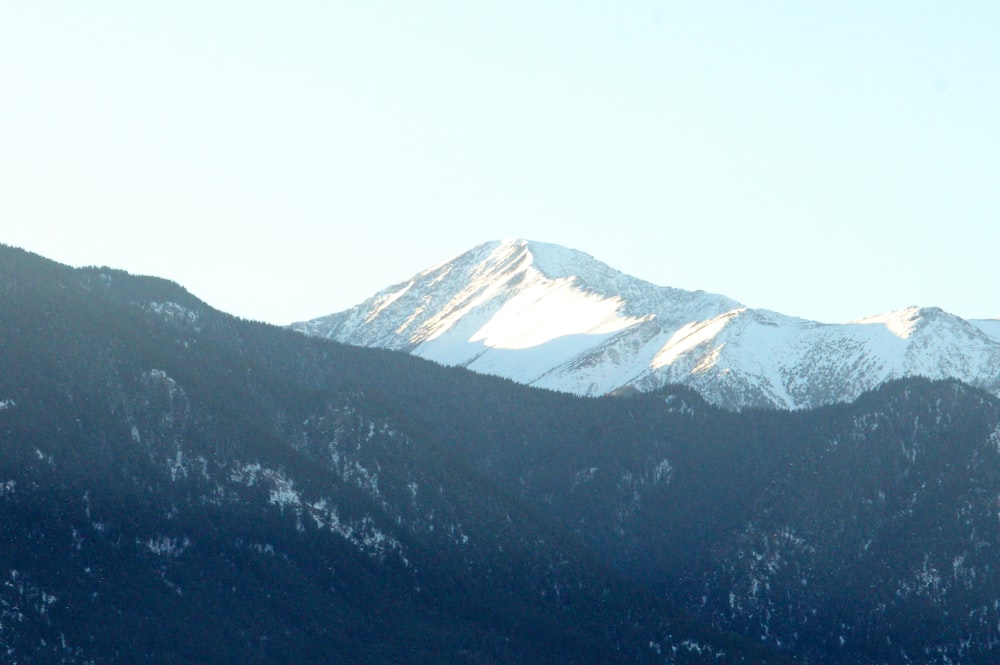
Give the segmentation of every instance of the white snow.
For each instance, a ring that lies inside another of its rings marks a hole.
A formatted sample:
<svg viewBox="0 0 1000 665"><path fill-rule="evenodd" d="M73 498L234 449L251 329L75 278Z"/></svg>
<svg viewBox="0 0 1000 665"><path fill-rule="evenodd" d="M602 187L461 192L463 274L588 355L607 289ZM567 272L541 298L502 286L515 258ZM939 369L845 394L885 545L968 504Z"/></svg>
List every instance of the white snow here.
<svg viewBox="0 0 1000 665"><path fill-rule="evenodd" d="M366 323L376 319L380 313L399 299L406 294L413 285L413 282L409 282L397 291L386 293L379 298L372 308L366 319Z"/></svg>
<svg viewBox="0 0 1000 665"><path fill-rule="evenodd" d="M709 343L721 333L735 316L739 315L739 310L728 312L708 321L698 321L687 323L674 332L664 346L652 359L650 366L654 370L672 364L680 358L690 353L701 345Z"/></svg>
<svg viewBox="0 0 1000 665"><path fill-rule="evenodd" d="M180 539L163 535L150 537L142 543L146 549L155 555L172 558L177 558L190 546L191 542L187 537Z"/></svg>
<svg viewBox="0 0 1000 665"><path fill-rule="evenodd" d="M920 309L916 307L910 307L903 310L895 311L860 319L853 323L864 325L882 325L893 334L902 339L908 339L913 333L917 324L921 319Z"/></svg>
<svg viewBox="0 0 1000 665"><path fill-rule="evenodd" d="M539 387L585 395L600 395L628 386L647 391L671 383L685 383L702 392L708 400L736 409L751 404L796 408L849 400L889 379L914 375L936 378L958 378L1000 394L1000 319L966 321L935 308L911 307L843 324L823 324L763 310L751 310L724 296L658 286L620 273L586 254L554 245L520 240L489 242L383 291L348 311L292 326L297 330L347 343L404 350L433 361L500 376Z"/></svg>
<svg viewBox="0 0 1000 665"><path fill-rule="evenodd" d="M162 302L148 302L147 309L159 315L169 322L178 323L185 323L192 324L197 322L198 316L196 312L187 309L181 305L172 301Z"/></svg>
<svg viewBox="0 0 1000 665"><path fill-rule="evenodd" d="M523 349L538 346L555 339L573 335L603 335L619 331L641 320L619 315L622 303L618 297L607 298L584 292L574 287L569 279L550 281L538 280L506 301L493 317L470 338L471 343L481 341L490 348Z"/></svg>

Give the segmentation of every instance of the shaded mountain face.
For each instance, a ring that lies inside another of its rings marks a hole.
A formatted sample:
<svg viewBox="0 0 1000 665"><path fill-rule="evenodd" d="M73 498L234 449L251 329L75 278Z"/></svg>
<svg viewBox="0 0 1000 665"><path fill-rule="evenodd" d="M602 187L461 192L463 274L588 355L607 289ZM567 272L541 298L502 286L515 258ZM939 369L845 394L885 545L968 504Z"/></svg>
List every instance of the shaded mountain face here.
<svg viewBox="0 0 1000 665"><path fill-rule="evenodd" d="M390 389L407 374L430 395L455 378L414 358L316 341L282 329L241 321L213 310L171 283L105 269L71 270L18 250L0 247L0 643L9 662L114 663L577 663L660 663L667 654L678 662L772 663L768 649L710 626L597 559L573 532L472 465L461 448L439 438ZM482 385L483 378L462 374L458 380Z"/></svg>
<svg viewBox="0 0 1000 665"><path fill-rule="evenodd" d="M580 407L567 423L555 400L532 418L489 408L496 429L477 439L473 460L570 527L617 569L661 592L712 624L815 663L994 663L1000 638L1000 590L997 522L1000 518L1000 406L994 397L959 383L910 379L890 383L850 404L803 412L751 411L735 415L713 408L694 395L673 390L620 399L604 398Z"/></svg>
<svg viewBox="0 0 1000 665"><path fill-rule="evenodd" d="M505 377L533 386L592 396L628 389L651 391L671 383L691 386L716 405L731 409L752 407L803 408L848 401L890 379L911 376L954 378L1000 393L1000 338L994 321L968 322L935 308L911 308L846 324L822 324L766 311L749 309L724 296L662 287L627 276L585 254L554 245L520 240L488 243L381 292L350 310L291 326L301 332L351 344L401 350L433 361Z"/></svg>
<svg viewBox="0 0 1000 665"><path fill-rule="evenodd" d="M72 270L16 250L0 248L0 577L0 646L18 662L287 663L580 663L993 663L1000 644L1000 403L993 395L954 381L898 380L844 404L794 412L719 409L685 386L615 397L581 398L423 361L411 355L339 344L221 315L171 283L105 269Z"/></svg>

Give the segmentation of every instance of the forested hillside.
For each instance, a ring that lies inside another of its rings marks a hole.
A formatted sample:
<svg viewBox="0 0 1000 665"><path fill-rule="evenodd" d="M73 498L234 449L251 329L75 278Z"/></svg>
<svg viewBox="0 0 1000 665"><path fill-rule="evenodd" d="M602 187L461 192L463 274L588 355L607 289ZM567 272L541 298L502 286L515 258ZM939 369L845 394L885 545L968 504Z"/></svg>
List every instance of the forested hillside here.
<svg viewBox="0 0 1000 665"><path fill-rule="evenodd" d="M719 410L687 388L596 399L543 391L390 352L345 346L219 313L170 282L104 269L73 270L19 250L0 247L0 578L0 645L12 662L291 663L579 663L993 663L1000 621L1000 505L1000 405L994 397L957 382L899 381L865 394L856 403L800 412Z"/></svg>

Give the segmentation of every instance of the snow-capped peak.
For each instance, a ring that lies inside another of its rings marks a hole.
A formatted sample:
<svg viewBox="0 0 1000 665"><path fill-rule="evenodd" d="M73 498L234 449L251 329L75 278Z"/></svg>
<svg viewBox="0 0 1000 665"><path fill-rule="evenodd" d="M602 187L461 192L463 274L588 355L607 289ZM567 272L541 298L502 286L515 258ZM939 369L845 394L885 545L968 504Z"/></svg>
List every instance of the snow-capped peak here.
<svg viewBox="0 0 1000 665"><path fill-rule="evenodd" d="M384 290L348 311L293 325L299 331L348 343L402 350L445 364L455 365L541 387L587 395L600 395L625 387L651 391L667 383L684 383L701 391L709 401L733 408L756 406L795 408L848 400L886 380L911 375L959 379L1000 392L1000 328L995 321L968 322L934 307L912 307L843 324L823 324L764 310L753 310L721 295L658 286L620 272L585 253L552 244L516 239L487 242Z"/></svg>

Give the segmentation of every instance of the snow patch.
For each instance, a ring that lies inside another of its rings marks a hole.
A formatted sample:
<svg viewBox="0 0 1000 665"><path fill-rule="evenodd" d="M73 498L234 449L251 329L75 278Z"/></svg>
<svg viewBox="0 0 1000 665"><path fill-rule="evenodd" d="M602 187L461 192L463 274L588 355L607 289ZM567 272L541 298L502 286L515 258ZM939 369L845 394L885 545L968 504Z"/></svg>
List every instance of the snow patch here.
<svg viewBox="0 0 1000 665"><path fill-rule="evenodd" d="M916 307L911 307L905 309L881 314L856 320L852 323L867 325L882 325L894 335L902 339L907 339L914 333L921 318L921 309Z"/></svg>
<svg viewBox="0 0 1000 665"><path fill-rule="evenodd" d="M668 459L664 459L653 468L653 484L657 485L664 481L669 483L672 478L673 468L669 460Z"/></svg>
<svg viewBox="0 0 1000 665"><path fill-rule="evenodd" d="M166 322L177 324L181 323L186 324L195 324L198 320L198 316L196 312L189 310L176 302L169 301L165 302L148 302L147 309L163 318Z"/></svg>
<svg viewBox="0 0 1000 665"><path fill-rule="evenodd" d="M536 281L505 302L493 317L468 340L472 342L482 342L486 347L506 349L523 349L539 346L555 339L573 335L606 335L634 325L643 319L621 316L620 311L623 303L620 298L605 298L576 289L570 279L550 281Z"/></svg>
<svg viewBox="0 0 1000 665"><path fill-rule="evenodd" d="M250 463L235 468L230 475L231 480L249 487L253 487L259 485L267 487L269 494L269 503L283 508L300 508L303 504L300 494L294 488L294 483L279 471L267 468L258 463Z"/></svg>
<svg viewBox="0 0 1000 665"><path fill-rule="evenodd" d="M144 541L139 542L149 551L158 556L170 558L176 558L182 555L185 550L190 546L191 542L187 537L180 539L163 535L149 537Z"/></svg>
<svg viewBox="0 0 1000 665"><path fill-rule="evenodd" d="M595 466L576 471L574 475L574 487L576 487L592 482L600 468Z"/></svg>
<svg viewBox="0 0 1000 665"><path fill-rule="evenodd" d="M991 447L1000 455L1000 424L998 424L991 433L988 442Z"/></svg>
<svg viewBox="0 0 1000 665"><path fill-rule="evenodd" d="M739 314L741 310L732 311L708 321L696 321L681 326L654 357L649 366L655 370L674 363L680 358L705 344L709 343L721 333L733 318ZM697 366L703 369L711 366L716 356L711 360L704 361Z"/></svg>

